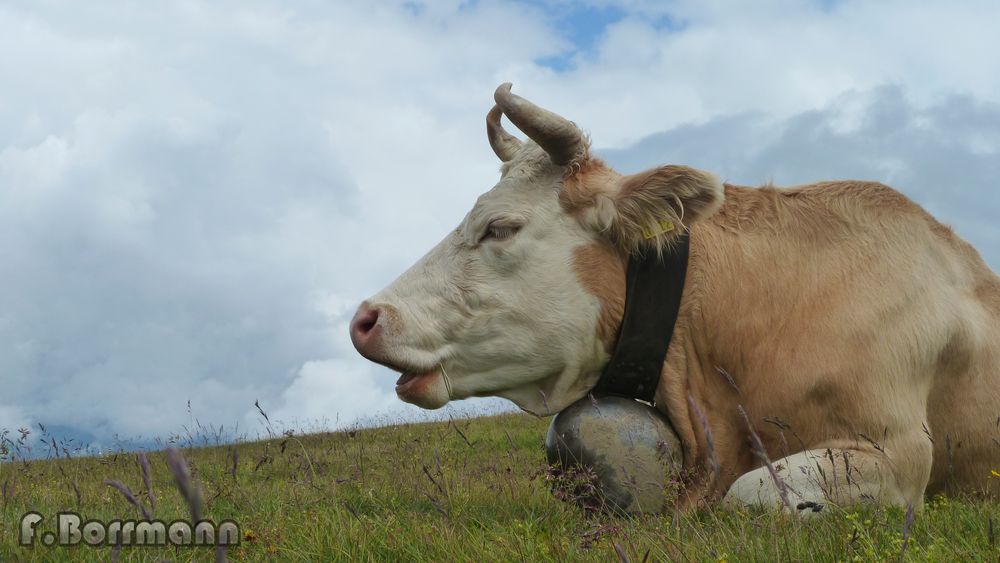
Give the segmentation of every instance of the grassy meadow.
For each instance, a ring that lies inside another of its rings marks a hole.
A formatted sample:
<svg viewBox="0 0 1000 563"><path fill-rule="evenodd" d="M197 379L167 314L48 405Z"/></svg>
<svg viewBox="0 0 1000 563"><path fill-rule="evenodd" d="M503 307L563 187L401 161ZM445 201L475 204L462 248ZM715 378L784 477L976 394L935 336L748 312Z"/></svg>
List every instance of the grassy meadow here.
<svg viewBox="0 0 1000 563"><path fill-rule="evenodd" d="M1000 502L935 497L909 522L901 509L830 510L826 517L802 522L773 514L708 511L673 516L617 518L586 511L553 495L553 478L547 470L542 443L548 421L519 413L445 422L410 424L312 435L278 434L264 441L181 449L176 453L148 452L145 472L136 453L0 463L0 561L78 560L83 561L212 561L224 555L234 561L376 560L381 561L776 561L869 561L873 560L1000 561ZM141 519L140 508L159 520L189 519L193 503L205 519L237 521L243 540L224 554L209 547L23 547L18 544L20 517L31 510L46 516L38 530L54 530L54 515L61 511L77 512L86 520ZM186 461L192 481L187 482L176 461Z"/></svg>

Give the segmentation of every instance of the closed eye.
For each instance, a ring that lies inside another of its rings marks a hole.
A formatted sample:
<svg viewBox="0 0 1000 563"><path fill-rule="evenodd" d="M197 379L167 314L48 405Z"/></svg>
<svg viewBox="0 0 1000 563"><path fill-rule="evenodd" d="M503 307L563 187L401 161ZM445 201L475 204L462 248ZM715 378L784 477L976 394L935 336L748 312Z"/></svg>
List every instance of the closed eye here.
<svg viewBox="0 0 1000 563"><path fill-rule="evenodd" d="M521 225L494 221L488 225L480 240L482 242L492 240L499 241L509 239L519 232Z"/></svg>

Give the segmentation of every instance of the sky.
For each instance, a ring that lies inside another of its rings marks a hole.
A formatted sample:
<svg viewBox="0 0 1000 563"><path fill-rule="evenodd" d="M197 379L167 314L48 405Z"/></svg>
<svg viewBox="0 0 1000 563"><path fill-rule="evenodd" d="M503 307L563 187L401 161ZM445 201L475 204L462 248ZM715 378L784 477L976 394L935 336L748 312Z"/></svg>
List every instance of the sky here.
<svg viewBox="0 0 1000 563"><path fill-rule="evenodd" d="M38 428L97 444L168 437L197 422L254 434L263 431L255 400L279 423L297 429L337 428L368 421L412 420L426 414L397 400L392 389L397 375L363 360L351 347L346 326L358 303L384 286L456 226L478 196L498 180L498 164L486 140L483 122L497 84L511 80L516 92L575 121L591 136L596 152L625 174L668 162L705 168L734 183L787 185L841 177L885 181L914 199L974 244L995 270L1000 263L1000 90L1000 2L627 0L262 1L92 2L0 0L0 280L0 428ZM451 404L436 417L513 408L503 401L477 399Z"/></svg>

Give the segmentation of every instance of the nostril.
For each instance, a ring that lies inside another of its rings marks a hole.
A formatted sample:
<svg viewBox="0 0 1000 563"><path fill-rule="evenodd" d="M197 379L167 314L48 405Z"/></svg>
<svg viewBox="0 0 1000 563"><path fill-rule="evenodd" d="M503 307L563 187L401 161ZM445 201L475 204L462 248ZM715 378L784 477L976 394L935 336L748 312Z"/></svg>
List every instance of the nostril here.
<svg viewBox="0 0 1000 563"><path fill-rule="evenodd" d="M357 319L357 329L363 334L367 334L376 326L379 316L379 309L370 309L365 312L363 316Z"/></svg>
<svg viewBox="0 0 1000 563"><path fill-rule="evenodd" d="M364 354L372 349L372 347L377 345L377 337L374 333L381 314L380 309L376 307L371 307L364 302L359 308L350 324L350 332L352 341L357 349Z"/></svg>

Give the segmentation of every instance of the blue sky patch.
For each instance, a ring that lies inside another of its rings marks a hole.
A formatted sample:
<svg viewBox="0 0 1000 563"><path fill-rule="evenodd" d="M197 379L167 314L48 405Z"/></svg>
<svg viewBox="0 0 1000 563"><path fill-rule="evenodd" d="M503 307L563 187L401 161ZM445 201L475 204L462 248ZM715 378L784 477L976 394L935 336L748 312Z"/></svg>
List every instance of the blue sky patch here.
<svg viewBox="0 0 1000 563"><path fill-rule="evenodd" d="M596 54L599 43L608 27L624 19L629 14L623 9L616 6L593 6L574 2L554 3L541 0L524 0L524 3L543 9L555 28L573 44L572 49L558 55L537 59L538 63L559 72L567 71L574 67L574 60L581 56L586 57ZM648 20L655 29L677 32L684 29L685 25L667 15Z"/></svg>
<svg viewBox="0 0 1000 563"><path fill-rule="evenodd" d="M538 60L539 64L560 72L568 70L573 66L572 59L581 54L586 55L596 51L596 47L608 26L622 20L627 13L619 7L611 6L598 7L573 3L551 3L538 0L526 0L524 3L542 8L560 33L574 45L571 50L556 56L548 57Z"/></svg>

